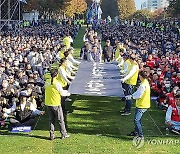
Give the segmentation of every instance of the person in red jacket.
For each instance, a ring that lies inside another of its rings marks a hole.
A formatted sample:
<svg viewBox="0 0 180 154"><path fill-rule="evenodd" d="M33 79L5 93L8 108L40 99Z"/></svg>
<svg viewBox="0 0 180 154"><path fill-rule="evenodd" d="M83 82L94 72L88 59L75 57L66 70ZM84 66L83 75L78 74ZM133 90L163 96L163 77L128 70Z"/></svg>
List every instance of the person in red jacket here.
<svg viewBox="0 0 180 154"><path fill-rule="evenodd" d="M158 82L159 78L157 74L158 73L154 73L153 75L153 79L150 81L151 87L152 92L151 90L152 94L152 95L157 96L159 96L160 90L159 86L160 88L159 81Z"/></svg>
<svg viewBox="0 0 180 154"><path fill-rule="evenodd" d="M180 135L180 94L179 94L175 96L175 103L171 104L168 108L167 112L166 113L166 122L167 126L171 128L172 132L174 132L176 134Z"/></svg>
<svg viewBox="0 0 180 154"><path fill-rule="evenodd" d="M163 86L162 85L161 91L159 97L159 104L161 109L167 109L168 105L166 102L166 99L169 93L170 95L171 91L172 88L171 87L171 82L167 80L163 82L166 84Z"/></svg>
<svg viewBox="0 0 180 154"><path fill-rule="evenodd" d="M167 94L166 102L168 105L169 106L174 103L175 103L175 96L177 92L178 89L179 91L179 87L177 86L175 86L171 92L172 93Z"/></svg>
<svg viewBox="0 0 180 154"><path fill-rule="evenodd" d="M157 73L159 77L159 82L161 85L164 79L164 75L161 69L159 67L157 70Z"/></svg>
<svg viewBox="0 0 180 154"><path fill-rule="evenodd" d="M158 67L161 61L161 60L155 52L152 52L152 56L155 62L156 67Z"/></svg>
<svg viewBox="0 0 180 154"><path fill-rule="evenodd" d="M180 85L180 71L179 73L178 71L177 76L175 80L175 83L178 85Z"/></svg>
<svg viewBox="0 0 180 154"><path fill-rule="evenodd" d="M150 67L152 70L155 66L155 61L152 56L151 53L148 57L148 59L146 61L146 65Z"/></svg>

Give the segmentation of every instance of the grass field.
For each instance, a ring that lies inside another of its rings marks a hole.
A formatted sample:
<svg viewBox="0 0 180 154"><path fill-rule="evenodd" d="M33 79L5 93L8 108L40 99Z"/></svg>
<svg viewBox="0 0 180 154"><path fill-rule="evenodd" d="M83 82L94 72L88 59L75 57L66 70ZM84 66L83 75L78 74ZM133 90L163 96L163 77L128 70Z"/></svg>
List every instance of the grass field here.
<svg viewBox="0 0 180 154"><path fill-rule="evenodd" d="M58 130L58 125L56 125L56 138L52 141L48 140L49 136L48 127L48 116L47 112L43 117L41 117L35 130L31 133L27 133L13 134L5 130L1 130L0 134L0 153L3 154L13 153L14 154L30 154L28 153L41 154L86 154L90 153L95 154L105 154L142 153L146 154L155 153L176 154L180 153L180 141L179 137L172 134L168 136L162 135L160 131L164 134L165 134L164 122L165 112L159 110L152 101L152 107L145 114L142 121L143 125L143 129L145 137L145 143L142 148L138 149L132 144L132 138L125 135L133 130L133 115L135 107L133 107L132 115L123 117L122 115L121 117L119 112L124 105L124 104L119 98L111 97L92 97L72 95L71 97L74 101L67 103L67 107L70 112L67 117L68 127L68 131L70 135L70 138L62 140L60 138L60 134ZM74 43L75 47L77 50L76 56L83 44L82 41L82 37L85 29L81 29ZM159 131L152 120L150 114L160 129ZM161 141L165 141L163 145Z"/></svg>

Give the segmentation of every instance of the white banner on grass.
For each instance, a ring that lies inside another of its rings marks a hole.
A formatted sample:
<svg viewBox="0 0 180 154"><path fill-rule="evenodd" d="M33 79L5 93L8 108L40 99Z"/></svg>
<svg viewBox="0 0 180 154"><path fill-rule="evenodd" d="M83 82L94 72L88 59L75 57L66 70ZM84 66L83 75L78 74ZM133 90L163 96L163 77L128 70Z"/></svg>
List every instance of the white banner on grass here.
<svg viewBox="0 0 180 154"><path fill-rule="evenodd" d="M72 94L84 95L95 96L113 96L122 97L125 95L124 94L120 80L120 71L117 65L110 63L97 63L85 62L83 61L80 65L80 66L75 78L69 88L69 92Z"/></svg>

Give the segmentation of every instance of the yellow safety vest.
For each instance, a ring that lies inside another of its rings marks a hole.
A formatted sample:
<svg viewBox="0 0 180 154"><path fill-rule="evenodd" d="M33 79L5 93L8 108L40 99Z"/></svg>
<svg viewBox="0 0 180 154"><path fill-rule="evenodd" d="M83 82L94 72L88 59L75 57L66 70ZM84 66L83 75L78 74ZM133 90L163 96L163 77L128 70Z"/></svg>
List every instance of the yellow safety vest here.
<svg viewBox="0 0 180 154"><path fill-rule="evenodd" d="M145 87L145 91L142 97L141 98L136 100L136 107L139 108L150 108L150 87L149 83L147 79L144 79L144 82L143 80L141 84Z"/></svg>
<svg viewBox="0 0 180 154"><path fill-rule="evenodd" d="M138 67L138 69L131 78L125 81L126 84L132 85L136 85L139 71L139 67L137 63L138 62L134 62L134 63L129 66L131 67L128 67L128 75L129 73L133 67L133 66L137 65Z"/></svg>
<svg viewBox="0 0 180 154"><path fill-rule="evenodd" d="M68 50L70 47L70 43L71 45L70 40L70 38L68 36L63 39L63 43L66 47Z"/></svg>
<svg viewBox="0 0 180 154"><path fill-rule="evenodd" d="M124 63L126 62L128 65L128 74L130 70L131 69L129 69L131 65L131 63L129 59L127 59ZM124 64L122 67L122 70L124 70Z"/></svg>
<svg viewBox="0 0 180 154"><path fill-rule="evenodd" d="M50 106L57 106L61 105L61 97L59 92L56 88L56 83L57 85L58 81L55 77L53 80L53 84L51 86L51 79L48 79L45 84L45 105Z"/></svg>
<svg viewBox="0 0 180 154"><path fill-rule="evenodd" d="M51 64L50 68L53 69L57 69L59 67L59 63L58 62L54 62L56 63Z"/></svg>
<svg viewBox="0 0 180 154"><path fill-rule="evenodd" d="M61 50L59 53L59 58L61 59L65 57L64 54L65 51Z"/></svg>
<svg viewBox="0 0 180 154"><path fill-rule="evenodd" d="M45 81L48 79L51 79L51 74L49 73L45 73L47 74L43 74L45 75L43 76Z"/></svg>
<svg viewBox="0 0 180 154"><path fill-rule="evenodd" d="M62 86L62 87L66 87L67 85L67 83L59 73L57 79L59 81ZM66 68L64 66L60 66L58 71L61 69L65 69L66 72Z"/></svg>

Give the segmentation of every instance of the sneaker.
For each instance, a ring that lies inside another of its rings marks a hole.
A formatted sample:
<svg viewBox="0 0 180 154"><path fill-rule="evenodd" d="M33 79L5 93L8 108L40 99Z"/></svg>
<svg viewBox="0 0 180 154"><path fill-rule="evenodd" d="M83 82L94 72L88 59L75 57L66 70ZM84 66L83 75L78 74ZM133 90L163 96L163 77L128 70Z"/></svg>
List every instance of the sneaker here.
<svg viewBox="0 0 180 154"><path fill-rule="evenodd" d="M126 111L125 110L121 110L120 113L125 113Z"/></svg>
<svg viewBox="0 0 180 154"><path fill-rule="evenodd" d="M63 135L61 139L69 138L71 136L69 135L68 134L64 136Z"/></svg>
<svg viewBox="0 0 180 154"><path fill-rule="evenodd" d="M125 116L131 115L131 113L129 112L125 112L120 115Z"/></svg>
<svg viewBox="0 0 180 154"><path fill-rule="evenodd" d="M180 135L180 131L176 130L177 129L172 129L172 132L178 135Z"/></svg>
<svg viewBox="0 0 180 154"><path fill-rule="evenodd" d="M127 136L137 136L138 135L137 132L132 131L129 135L128 133Z"/></svg>
<svg viewBox="0 0 180 154"><path fill-rule="evenodd" d="M53 140L54 140L55 136L54 134L50 134L50 138L48 139Z"/></svg>
<svg viewBox="0 0 180 154"><path fill-rule="evenodd" d="M66 98L65 102L66 101L71 102L73 100L69 98Z"/></svg>
<svg viewBox="0 0 180 154"><path fill-rule="evenodd" d="M137 140L139 141L144 140L144 136L137 136L136 139Z"/></svg>

